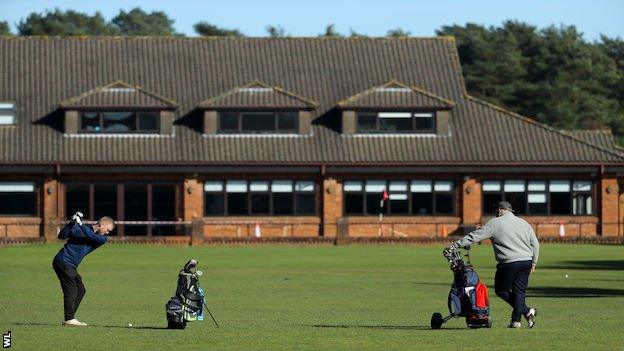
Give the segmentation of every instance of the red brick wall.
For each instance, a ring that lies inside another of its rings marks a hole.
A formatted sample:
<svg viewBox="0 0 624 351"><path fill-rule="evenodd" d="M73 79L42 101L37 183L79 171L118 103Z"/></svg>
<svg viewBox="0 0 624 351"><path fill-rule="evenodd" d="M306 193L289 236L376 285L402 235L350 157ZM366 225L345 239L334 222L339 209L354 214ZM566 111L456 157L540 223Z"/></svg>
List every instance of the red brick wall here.
<svg viewBox="0 0 624 351"><path fill-rule="evenodd" d="M319 216L278 216L274 217L262 216L253 217L245 216L238 217L230 216L224 216L220 217L204 217L204 237L255 237L257 224L261 237L314 237L319 236L319 232L321 220Z"/></svg>
<svg viewBox="0 0 624 351"><path fill-rule="evenodd" d="M0 237L39 237L41 234L41 219L34 217L0 217Z"/></svg>
<svg viewBox="0 0 624 351"><path fill-rule="evenodd" d="M476 225L481 223L482 211L482 203L481 196L482 198L481 184L477 182L477 179L469 178L464 180L460 195L462 198L460 212L462 216L462 222L467 225Z"/></svg>
<svg viewBox="0 0 624 351"><path fill-rule="evenodd" d="M43 235L46 239L46 241L52 241L56 240L59 228L59 220L60 216L59 207L59 183L56 179L50 178L45 178L40 189L41 194L43 213L42 212L43 224L42 222Z"/></svg>
<svg viewBox="0 0 624 351"><path fill-rule="evenodd" d="M619 205L619 191L617 178L603 177L600 182L600 212L602 224L600 233L604 236L618 236L618 224L617 226L619 210L618 203Z"/></svg>
<svg viewBox="0 0 624 351"><path fill-rule="evenodd" d="M452 216L428 216L424 217L398 216L384 216L380 224L378 216L360 216L356 217L348 217L349 229L349 237L376 237L380 235L386 237L443 237L457 234L460 230L460 226L461 218Z"/></svg>
<svg viewBox="0 0 624 351"><path fill-rule="evenodd" d="M197 179L188 178L184 180L182 191L183 201L183 212L185 221L191 221L196 218L200 218L203 217L204 211L204 196L203 183L198 181Z"/></svg>
<svg viewBox="0 0 624 351"><path fill-rule="evenodd" d="M343 183L333 178L324 179L322 190L323 206L322 210L324 223L324 237L335 237L337 232L337 222L343 215Z"/></svg>

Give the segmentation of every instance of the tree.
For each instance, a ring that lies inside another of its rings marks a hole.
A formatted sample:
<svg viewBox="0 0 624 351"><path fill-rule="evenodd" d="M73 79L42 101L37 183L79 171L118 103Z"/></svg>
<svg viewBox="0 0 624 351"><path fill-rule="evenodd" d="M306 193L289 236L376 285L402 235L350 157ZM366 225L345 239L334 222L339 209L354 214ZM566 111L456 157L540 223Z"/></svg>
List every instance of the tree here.
<svg viewBox="0 0 624 351"><path fill-rule="evenodd" d="M35 13L31 13L25 20L21 20L17 26L19 35L112 35L117 34L117 30L107 23L98 11L92 16L71 10L64 12L56 9L53 11L48 10L43 14Z"/></svg>
<svg viewBox="0 0 624 351"><path fill-rule="evenodd" d="M389 37L409 37L411 34L411 32L401 29L403 28L398 27L398 28L387 31L386 36Z"/></svg>
<svg viewBox="0 0 624 351"><path fill-rule="evenodd" d="M364 38L368 37L367 35L363 34L357 32L351 28L349 30L350 32L349 37L354 38Z"/></svg>
<svg viewBox="0 0 624 351"><path fill-rule="evenodd" d="M343 34L340 33L336 31L335 26L334 24L330 24L325 28L325 32L322 34L317 35L320 37L329 37L338 38L343 37Z"/></svg>
<svg viewBox="0 0 624 351"><path fill-rule="evenodd" d="M276 26L268 25L265 28L265 29L269 35L269 37L274 38L288 37L291 35L286 33L284 28L280 26Z"/></svg>
<svg viewBox="0 0 624 351"><path fill-rule="evenodd" d="M173 27L174 20L170 19L164 12L157 12L155 11L148 14L138 7L126 12L121 10L119 14L111 20L112 26L117 29L121 35L134 36L169 36L176 35L175 31Z"/></svg>
<svg viewBox="0 0 624 351"><path fill-rule="evenodd" d="M202 36L220 36L241 37L246 36L237 29L229 29L221 28L204 21L200 22L196 23L193 27L196 33Z"/></svg>
<svg viewBox="0 0 624 351"><path fill-rule="evenodd" d="M8 22L4 21L3 21L1 22L0 23L0 36L8 36L12 35Z"/></svg>

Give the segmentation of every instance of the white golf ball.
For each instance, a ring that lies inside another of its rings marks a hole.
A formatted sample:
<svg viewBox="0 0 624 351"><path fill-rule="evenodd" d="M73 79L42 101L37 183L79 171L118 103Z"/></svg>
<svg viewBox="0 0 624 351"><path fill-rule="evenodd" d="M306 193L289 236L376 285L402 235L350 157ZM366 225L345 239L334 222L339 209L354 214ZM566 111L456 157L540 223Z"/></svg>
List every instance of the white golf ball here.
<svg viewBox="0 0 624 351"><path fill-rule="evenodd" d="M566 273L565 278L568 278L570 276L567 274Z"/></svg>
<svg viewBox="0 0 624 351"><path fill-rule="evenodd" d="M132 324L130 323L127 325L130 327L132 327Z"/></svg>

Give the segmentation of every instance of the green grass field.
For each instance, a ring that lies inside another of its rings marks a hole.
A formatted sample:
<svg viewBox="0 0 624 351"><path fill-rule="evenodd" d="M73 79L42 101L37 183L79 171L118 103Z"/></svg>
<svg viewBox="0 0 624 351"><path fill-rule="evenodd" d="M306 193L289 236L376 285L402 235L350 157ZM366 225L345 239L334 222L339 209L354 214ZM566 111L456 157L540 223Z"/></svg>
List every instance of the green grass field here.
<svg viewBox="0 0 624 351"><path fill-rule="evenodd" d="M13 350L225 350L387 350L468 349L491 350L624 350L624 246L543 245L539 270L531 277L528 303L540 310L536 328L506 329L511 310L493 292L494 262L491 246L485 245L472 249L472 258L483 281L490 286L490 299L494 324L492 329L468 330L463 319L450 320L441 330L429 330L430 315L437 311L446 313L446 299L451 281L451 273L441 255L442 246L259 246L175 247L128 245L107 245L88 256L79 269L88 291L76 316L92 326L84 328L62 327L62 294L50 261L61 245L37 245L0 248L0 332L12 331ZM185 330L166 330L164 305L175 289L178 269L191 257L197 258L204 273L201 282L207 292L210 308L222 327L217 330L210 320L189 324Z"/></svg>

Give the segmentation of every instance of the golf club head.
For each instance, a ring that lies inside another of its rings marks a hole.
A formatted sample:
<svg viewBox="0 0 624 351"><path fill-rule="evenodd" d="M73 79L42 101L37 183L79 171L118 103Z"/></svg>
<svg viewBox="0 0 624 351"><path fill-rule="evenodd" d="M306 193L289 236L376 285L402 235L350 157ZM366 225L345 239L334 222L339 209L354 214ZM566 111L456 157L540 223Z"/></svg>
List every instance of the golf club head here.
<svg viewBox="0 0 624 351"><path fill-rule="evenodd" d="M198 276L202 276L203 275L203 271L199 270L194 273Z"/></svg>
<svg viewBox="0 0 624 351"><path fill-rule="evenodd" d="M194 259L190 259L184 266L183 270L189 272L193 269L196 269L196 267L198 263L198 261Z"/></svg>

